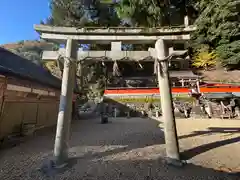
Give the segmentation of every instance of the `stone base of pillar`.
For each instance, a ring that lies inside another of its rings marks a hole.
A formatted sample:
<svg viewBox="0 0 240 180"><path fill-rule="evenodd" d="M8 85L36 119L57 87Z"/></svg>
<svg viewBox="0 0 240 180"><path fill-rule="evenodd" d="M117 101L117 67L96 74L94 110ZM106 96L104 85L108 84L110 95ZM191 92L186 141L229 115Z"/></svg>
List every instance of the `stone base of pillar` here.
<svg viewBox="0 0 240 180"><path fill-rule="evenodd" d="M65 163L57 164L56 161L52 160L48 160L45 162L43 164L39 169L36 169L45 175L48 176L53 176L57 174L62 173L72 167L76 162L74 159L67 159Z"/></svg>
<svg viewBox="0 0 240 180"><path fill-rule="evenodd" d="M165 157L163 161L165 164L176 167L183 167L186 163L186 162L181 160L169 158L170 157Z"/></svg>

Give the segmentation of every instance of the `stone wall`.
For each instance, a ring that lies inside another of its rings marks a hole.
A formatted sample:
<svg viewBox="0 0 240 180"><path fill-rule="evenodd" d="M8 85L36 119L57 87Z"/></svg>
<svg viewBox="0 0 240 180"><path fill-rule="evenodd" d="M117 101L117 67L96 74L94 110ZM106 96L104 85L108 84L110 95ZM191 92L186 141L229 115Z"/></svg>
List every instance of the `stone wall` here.
<svg viewBox="0 0 240 180"><path fill-rule="evenodd" d="M105 101L108 102L108 103L110 107L110 113L112 114L113 109L116 108L121 112L126 112L131 111L140 112L145 111L143 112L148 112L151 110L152 113L155 113L157 111L161 112L161 101L159 96L152 96L140 95L132 96L134 95L128 96L122 96L118 95L120 96L110 97L105 97ZM193 101L194 103L195 99L189 96L187 95L189 94L185 94L179 95L181 94L175 94L173 97L173 101L177 103L178 102L182 105L188 105L193 106Z"/></svg>

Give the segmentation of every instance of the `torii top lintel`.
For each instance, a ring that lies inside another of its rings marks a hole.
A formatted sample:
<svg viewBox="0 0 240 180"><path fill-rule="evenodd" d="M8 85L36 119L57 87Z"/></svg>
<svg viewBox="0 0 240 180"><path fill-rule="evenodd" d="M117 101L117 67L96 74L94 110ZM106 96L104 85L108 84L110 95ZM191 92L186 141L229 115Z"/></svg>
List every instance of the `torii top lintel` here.
<svg viewBox="0 0 240 180"><path fill-rule="evenodd" d="M161 38L168 41L185 41L190 39L190 32L194 31L196 28L195 26L181 27L171 27L165 28L167 27L155 28L144 28L138 27L140 28L118 27L108 27L104 28L96 27L95 28L91 27L78 28L74 27L61 27L41 25L34 25L35 30L40 33L42 39L48 39L48 40L64 42L68 39L78 40L82 43L93 43L91 42L98 43L109 43L113 41L121 41L127 43L150 43L154 42L158 39Z"/></svg>

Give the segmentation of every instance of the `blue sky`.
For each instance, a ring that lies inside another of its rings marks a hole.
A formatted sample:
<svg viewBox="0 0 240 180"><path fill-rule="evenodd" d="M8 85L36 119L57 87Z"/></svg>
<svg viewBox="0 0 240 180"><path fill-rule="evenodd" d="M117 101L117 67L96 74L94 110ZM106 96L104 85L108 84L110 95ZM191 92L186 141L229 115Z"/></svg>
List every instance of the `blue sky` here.
<svg viewBox="0 0 240 180"><path fill-rule="evenodd" d="M0 0L1 1L0 6L0 44L10 43L23 40L31 40L38 39L38 34L34 31L33 26L33 24L39 24L41 20L45 20L49 15L50 14L49 5L49 0Z"/></svg>

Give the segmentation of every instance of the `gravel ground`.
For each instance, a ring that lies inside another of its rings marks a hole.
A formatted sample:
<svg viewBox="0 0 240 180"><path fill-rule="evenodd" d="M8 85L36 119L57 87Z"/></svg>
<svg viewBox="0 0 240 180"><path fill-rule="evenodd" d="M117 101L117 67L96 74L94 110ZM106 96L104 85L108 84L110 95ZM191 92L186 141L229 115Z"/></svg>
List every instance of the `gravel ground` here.
<svg viewBox="0 0 240 180"><path fill-rule="evenodd" d="M40 133L15 147L6 149L0 151L0 180L25 180L32 179L37 180L41 179L94 180L102 180L106 179L111 180L160 180L170 179L182 180L204 179L223 180L240 179L237 175L231 175L222 171L234 173L238 173L240 169L240 121L234 120L188 120L178 119L177 123L180 142L180 149L188 164L182 168L178 168L165 165L162 160L165 154L164 147L164 140L162 128L164 123L160 120L155 120L136 118L127 119L121 118L116 119L111 119L111 123L107 124L100 124L97 119L75 121L72 126L72 130L69 153L71 158L67 167L57 171L48 171L47 165L52 156L52 152L54 141L54 132L50 129Z"/></svg>

